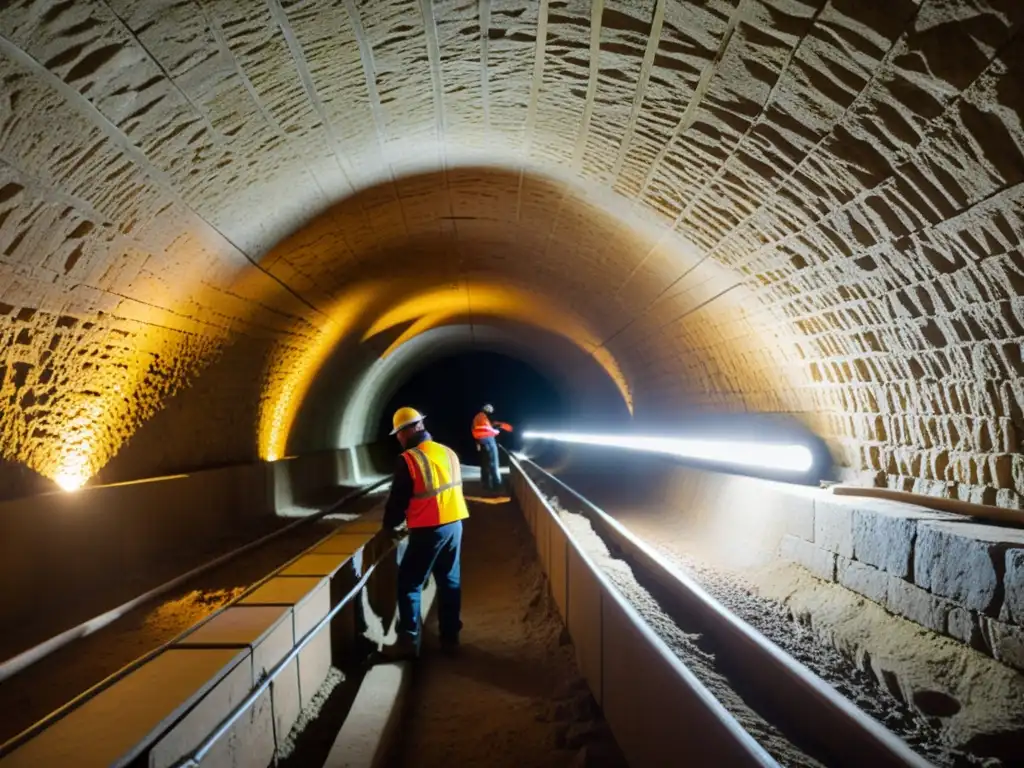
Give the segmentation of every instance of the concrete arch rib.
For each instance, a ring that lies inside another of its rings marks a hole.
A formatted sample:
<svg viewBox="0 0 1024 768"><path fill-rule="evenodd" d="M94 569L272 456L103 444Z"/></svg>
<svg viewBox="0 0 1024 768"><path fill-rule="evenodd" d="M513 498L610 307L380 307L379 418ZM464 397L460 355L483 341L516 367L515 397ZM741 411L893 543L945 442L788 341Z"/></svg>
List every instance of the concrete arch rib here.
<svg viewBox="0 0 1024 768"><path fill-rule="evenodd" d="M373 442L381 437L376 431L384 405L410 375L434 361L461 352L483 349L502 353L530 364L557 384L567 396L569 420L573 423L629 423L630 416L627 404L610 376L594 359L560 335L516 324L503 323L494 325L448 325L431 329L405 342L386 357L379 358L363 374L344 404L338 431L338 447L347 447Z"/></svg>

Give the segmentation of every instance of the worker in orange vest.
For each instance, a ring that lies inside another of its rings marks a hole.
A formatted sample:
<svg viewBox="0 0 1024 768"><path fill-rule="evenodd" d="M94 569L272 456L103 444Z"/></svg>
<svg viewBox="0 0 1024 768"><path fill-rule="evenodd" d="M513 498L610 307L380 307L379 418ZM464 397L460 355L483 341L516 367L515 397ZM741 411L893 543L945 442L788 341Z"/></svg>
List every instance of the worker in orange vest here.
<svg viewBox="0 0 1024 768"><path fill-rule="evenodd" d="M501 487L498 449L496 439L501 430L511 432L512 428L509 424L502 422L492 422L490 418L494 410L492 405L486 404L474 418L472 433L477 443L478 450L483 454L481 458L481 474L484 488L489 491L498 491Z"/></svg>
<svg viewBox="0 0 1024 768"><path fill-rule="evenodd" d="M462 523L469 515L462 489L461 464L454 451L434 441L424 425L424 416L412 408L401 408L394 414L392 435L396 436L404 451L395 468L382 526L396 538L401 538L403 524L408 530L408 540L400 557L398 572L398 641L380 653L387 661L418 657L421 644L421 607L422 589L432 573L437 587L439 629L442 650L453 651L458 647L461 627L461 580L460 567Z"/></svg>

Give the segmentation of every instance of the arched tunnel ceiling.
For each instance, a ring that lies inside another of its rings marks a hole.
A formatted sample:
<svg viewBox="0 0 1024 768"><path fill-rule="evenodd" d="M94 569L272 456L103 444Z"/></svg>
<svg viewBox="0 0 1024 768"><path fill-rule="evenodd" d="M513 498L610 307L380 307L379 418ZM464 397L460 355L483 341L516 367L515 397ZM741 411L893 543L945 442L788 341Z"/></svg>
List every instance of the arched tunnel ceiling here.
<svg viewBox="0 0 1024 768"><path fill-rule="evenodd" d="M337 426L340 446L359 445L372 442L386 403L412 375L440 359L481 349L497 352L528 364L553 383L566 398L566 414L575 422L587 423L597 419L603 425L621 428L629 419L627 405L611 376L593 359L568 339L519 324L501 321L485 325L473 324L454 324L431 328L396 346L369 366L364 375L353 381L353 388L340 397L335 393L336 414L326 418L322 409L314 408L304 421ZM299 422L294 430L301 435L304 426Z"/></svg>
<svg viewBox="0 0 1024 768"><path fill-rule="evenodd" d="M108 464L128 473L255 455L259 425L299 391L295 373L374 326L390 304L461 287L472 312L484 311L489 291L512 285L524 305L567 313L586 333L590 353L611 359L626 379L640 419L675 416L682 407L744 409L797 414L829 439L841 462L870 481L1017 506L1024 484L1020 455L1024 266L1021 252L1022 92L1019 2L967 0L633 0L327 1L244 0L29 0L7 3L0 15L0 277L4 339L4 455L50 477L91 475ZM452 302L431 304L438 321Z"/></svg>

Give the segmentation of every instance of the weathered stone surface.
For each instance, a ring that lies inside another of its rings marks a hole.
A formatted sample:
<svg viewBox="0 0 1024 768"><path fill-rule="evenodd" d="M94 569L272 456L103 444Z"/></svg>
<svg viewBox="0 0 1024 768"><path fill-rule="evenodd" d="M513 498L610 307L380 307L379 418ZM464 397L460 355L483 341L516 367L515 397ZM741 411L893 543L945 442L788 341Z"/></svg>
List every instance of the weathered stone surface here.
<svg viewBox="0 0 1024 768"><path fill-rule="evenodd" d="M982 626L985 642L992 656L1002 662L1018 669L1024 670L1024 629L984 616Z"/></svg>
<svg viewBox="0 0 1024 768"><path fill-rule="evenodd" d="M836 554L818 548L812 544L794 536L786 534L780 544L780 556L807 569L810 573L818 578L829 581L835 581L836 573Z"/></svg>
<svg viewBox="0 0 1024 768"><path fill-rule="evenodd" d="M853 551L855 559L881 569L906 580L912 580L913 552L917 526L920 521L950 519L953 515L923 511L904 505L871 503L858 503L853 512Z"/></svg>
<svg viewBox="0 0 1024 768"><path fill-rule="evenodd" d="M977 614L959 606L953 606L950 610L947 621L947 631L950 636L976 649L981 650L985 648L980 618Z"/></svg>
<svg viewBox="0 0 1024 768"><path fill-rule="evenodd" d="M921 587L941 596L947 597L967 608L994 616L1000 609L998 602L1001 591L1000 576L1006 551L1010 548L1024 546L1024 531L970 523L931 521L919 523L914 565L914 582Z"/></svg>
<svg viewBox="0 0 1024 768"><path fill-rule="evenodd" d="M853 507L849 504L820 500L815 500L815 531L814 542L817 547L831 551L851 559L854 555L853 542Z"/></svg>
<svg viewBox="0 0 1024 768"><path fill-rule="evenodd" d="M889 587L887 591L886 606L889 610L938 633L947 634L947 617L954 606L951 602L935 596L918 587L895 576L889 576Z"/></svg>
<svg viewBox="0 0 1024 768"><path fill-rule="evenodd" d="M841 585L858 593L884 606L886 603L890 577L883 570L838 556L837 561L837 580Z"/></svg>
<svg viewBox="0 0 1024 768"><path fill-rule="evenodd" d="M1004 603L1006 618L1011 622L1018 625L1024 625L1024 549L1011 549L1006 552L1005 558L1004 591Z"/></svg>
<svg viewBox="0 0 1024 768"><path fill-rule="evenodd" d="M913 547L917 524L914 519L896 515L882 514L874 510L858 509L854 512L853 531L853 548L855 559L882 569L900 578L907 579L911 577L911 570Z"/></svg>

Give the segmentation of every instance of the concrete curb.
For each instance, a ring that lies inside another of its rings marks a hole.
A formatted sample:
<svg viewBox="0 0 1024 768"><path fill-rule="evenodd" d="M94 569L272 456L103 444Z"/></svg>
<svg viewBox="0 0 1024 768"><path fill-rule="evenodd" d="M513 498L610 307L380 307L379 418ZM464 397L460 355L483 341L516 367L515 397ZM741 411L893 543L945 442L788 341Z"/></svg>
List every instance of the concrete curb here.
<svg viewBox="0 0 1024 768"><path fill-rule="evenodd" d="M323 768L379 768L385 764L399 734L405 699L413 673L413 663L406 661L375 665L364 677L350 711L336 737ZM436 591L432 577L423 592L422 613L424 624L433 604Z"/></svg>

